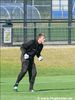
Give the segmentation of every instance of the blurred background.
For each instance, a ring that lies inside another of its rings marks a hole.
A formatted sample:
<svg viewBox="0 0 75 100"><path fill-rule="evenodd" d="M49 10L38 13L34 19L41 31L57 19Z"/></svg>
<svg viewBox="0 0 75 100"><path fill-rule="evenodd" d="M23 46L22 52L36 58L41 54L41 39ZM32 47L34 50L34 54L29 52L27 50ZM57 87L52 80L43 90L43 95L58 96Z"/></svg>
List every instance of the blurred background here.
<svg viewBox="0 0 75 100"><path fill-rule="evenodd" d="M44 32L46 37L46 41L45 44L63 44L67 44L71 45L75 44L75 0L0 0L0 46L18 46L20 45L27 40L35 39L38 34L42 32Z"/></svg>

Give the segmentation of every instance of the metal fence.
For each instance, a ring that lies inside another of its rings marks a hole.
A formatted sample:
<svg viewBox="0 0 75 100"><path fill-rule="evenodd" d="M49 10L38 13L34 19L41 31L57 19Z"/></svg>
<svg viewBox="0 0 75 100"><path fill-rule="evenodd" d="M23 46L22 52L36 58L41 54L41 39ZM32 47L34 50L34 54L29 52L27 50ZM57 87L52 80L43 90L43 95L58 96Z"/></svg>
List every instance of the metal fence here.
<svg viewBox="0 0 75 100"><path fill-rule="evenodd" d="M46 37L46 43L44 44L75 44L75 0L7 0L3 0L1 1L0 10L0 14L1 12L0 19L0 45L19 45L21 44L27 40L35 39L38 34L42 32L44 32ZM10 29L11 27L11 31Z"/></svg>

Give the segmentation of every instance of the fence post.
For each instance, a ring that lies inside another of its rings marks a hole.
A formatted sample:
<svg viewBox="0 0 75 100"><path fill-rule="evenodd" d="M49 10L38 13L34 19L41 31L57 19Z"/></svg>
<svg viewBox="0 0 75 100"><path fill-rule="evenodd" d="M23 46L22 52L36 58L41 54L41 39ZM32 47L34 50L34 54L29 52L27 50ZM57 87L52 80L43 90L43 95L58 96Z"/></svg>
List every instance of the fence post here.
<svg viewBox="0 0 75 100"><path fill-rule="evenodd" d="M34 22L34 39L36 39L36 22Z"/></svg>
<svg viewBox="0 0 75 100"><path fill-rule="evenodd" d="M27 39L27 0L24 0L24 43Z"/></svg>
<svg viewBox="0 0 75 100"><path fill-rule="evenodd" d="M68 0L68 44L71 44L71 29L72 27L71 28L72 24L71 26L72 22L72 0Z"/></svg>
<svg viewBox="0 0 75 100"><path fill-rule="evenodd" d="M51 39L51 24L49 20L48 27L48 38L50 42Z"/></svg>

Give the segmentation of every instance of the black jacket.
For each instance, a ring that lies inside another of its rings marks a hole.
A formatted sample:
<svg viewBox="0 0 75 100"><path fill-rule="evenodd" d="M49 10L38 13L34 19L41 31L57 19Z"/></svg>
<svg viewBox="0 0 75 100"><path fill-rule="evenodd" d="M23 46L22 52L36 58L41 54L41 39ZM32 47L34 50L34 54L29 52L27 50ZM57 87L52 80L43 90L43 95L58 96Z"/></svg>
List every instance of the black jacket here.
<svg viewBox="0 0 75 100"><path fill-rule="evenodd" d="M43 44L37 44L39 43L35 40L31 40L21 45L22 56L24 59L24 55L26 52L29 56L29 60L30 59L34 58L35 55L38 57L42 55L40 54L43 47Z"/></svg>

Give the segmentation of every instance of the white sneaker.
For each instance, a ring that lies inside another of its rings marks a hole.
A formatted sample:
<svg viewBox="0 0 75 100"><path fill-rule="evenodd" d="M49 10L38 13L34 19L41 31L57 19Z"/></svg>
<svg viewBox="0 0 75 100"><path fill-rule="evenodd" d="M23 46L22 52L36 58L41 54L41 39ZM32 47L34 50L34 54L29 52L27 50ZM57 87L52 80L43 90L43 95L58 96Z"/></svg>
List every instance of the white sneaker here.
<svg viewBox="0 0 75 100"><path fill-rule="evenodd" d="M33 91L35 90L30 90L31 93L35 92Z"/></svg>
<svg viewBox="0 0 75 100"><path fill-rule="evenodd" d="M17 91L18 91L18 87L16 86L14 86L14 90Z"/></svg>

